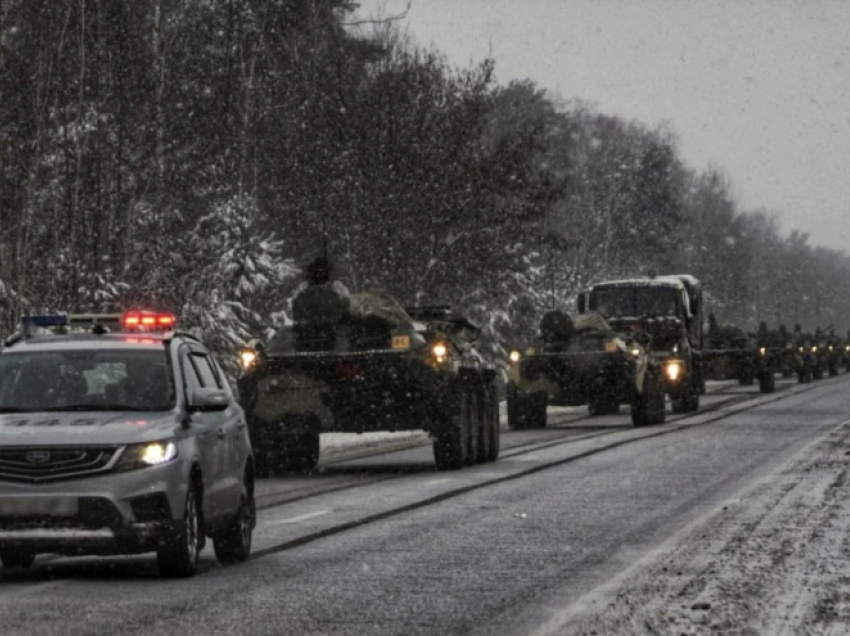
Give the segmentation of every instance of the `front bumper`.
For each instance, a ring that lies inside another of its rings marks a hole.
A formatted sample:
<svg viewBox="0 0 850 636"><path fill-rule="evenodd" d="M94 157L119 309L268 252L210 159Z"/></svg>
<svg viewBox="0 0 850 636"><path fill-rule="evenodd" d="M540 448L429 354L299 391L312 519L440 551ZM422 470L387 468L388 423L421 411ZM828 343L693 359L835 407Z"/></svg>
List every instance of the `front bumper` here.
<svg viewBox="0 0 850 636"><path fill-rule="evenodd" d="M635 390L635 362L624 353L593 353L536 354L525 358L517 365L513 365L510 376L520 394L531 395L544 392L549 395L549 405L576 406L586 404L594 394L603 394L621 403L629 402Z"/></svg>
<svg viewBox="0 0 850 636"><path fill-rule="evenodd" d="M32 484L4 481L0 482L0 549L17 549L33 553L84 554L108 555L141 553L155 550L174 535L182 526L182 516L189 479L183 475L180 461L169 465L141 469L124 473L111 473L79 479L41 484Z"/></svg>

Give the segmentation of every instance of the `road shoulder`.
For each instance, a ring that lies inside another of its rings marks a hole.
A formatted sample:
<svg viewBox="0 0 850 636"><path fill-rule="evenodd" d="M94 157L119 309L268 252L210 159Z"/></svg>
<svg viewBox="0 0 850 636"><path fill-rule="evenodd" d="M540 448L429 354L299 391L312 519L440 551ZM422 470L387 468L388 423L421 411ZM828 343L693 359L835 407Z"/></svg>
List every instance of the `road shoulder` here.
<svg viewBox="0 0 850 636"><path fill-rule="evenodd" d="M761 633L765 634L830 633L850 629L850 493L850 422L841 424L786 463L784 467L765 476L743 494L693 522L664 545L621 574L555 615L537 634L662 634Z"/></svg>

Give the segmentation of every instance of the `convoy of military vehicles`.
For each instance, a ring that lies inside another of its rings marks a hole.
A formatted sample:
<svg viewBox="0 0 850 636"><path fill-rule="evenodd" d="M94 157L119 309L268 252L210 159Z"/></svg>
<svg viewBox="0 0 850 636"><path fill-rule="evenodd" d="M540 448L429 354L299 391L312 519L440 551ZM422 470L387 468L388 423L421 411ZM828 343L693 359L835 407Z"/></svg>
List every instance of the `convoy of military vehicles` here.
<svg viewBox="0 0 850 636"><path fill-rule="evenodd" d="M499 454L499 403L503 381L509 429L546 428L548 406L587 406L590 416L614 414L627 404L634 427L665 423L668 397L673 413L697 412L708 379L733 379L746 386L757 383L763 394L775 391L777 374L796 375L801 383L838 373L839 366L850 368L850 345L823 330L812 335L780 329L769 333L764 322L755 334L717 323L713 314L706 315L701 282L689 274L650 277L598 282L579 294L576 314L555 310L545 313L534 338L509 349L507 369L501 370L475 349L479 328L449 307L403 307L383 293L352 294L348 305L331 320L308 319L285 326L267 343L257 343L242 352L243 372L238 381L240 399L247 413L259 476L315 467L319 461L321 433L423 430L431 434L436 467L445 470L496 460Z"/></svg>

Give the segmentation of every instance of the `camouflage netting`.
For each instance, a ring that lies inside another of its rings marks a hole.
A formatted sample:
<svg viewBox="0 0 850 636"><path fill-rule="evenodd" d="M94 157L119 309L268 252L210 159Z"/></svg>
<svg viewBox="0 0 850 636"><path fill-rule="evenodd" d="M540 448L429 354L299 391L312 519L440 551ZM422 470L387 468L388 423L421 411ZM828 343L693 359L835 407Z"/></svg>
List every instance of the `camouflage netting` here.
<svg viewBox="0 0 850 636"><path fill-rule="evenodd" d="M296 322L311 322L332 323L340 321L350 307L350 299L346 288L335 281L317 285L303 285L297 291L292 300L292 309L293 317Z"/></svg>
<svg viewBox="0 0 850 636"><path fill-rule="evenodd" d="M614 331L601 315L595 312L590 312L577 316L574 322L574 328L576 332L591 332L610 333Z"/></svg>
<svg viewBox="0 0 850 636"><path fill-rule="evenodd" d="M351 295L349 313L353 316L361 318L370 317L377 317L386 321L394 327L411 325L411 319L402 306L390 295L381 291L371 291Z"/></svg>

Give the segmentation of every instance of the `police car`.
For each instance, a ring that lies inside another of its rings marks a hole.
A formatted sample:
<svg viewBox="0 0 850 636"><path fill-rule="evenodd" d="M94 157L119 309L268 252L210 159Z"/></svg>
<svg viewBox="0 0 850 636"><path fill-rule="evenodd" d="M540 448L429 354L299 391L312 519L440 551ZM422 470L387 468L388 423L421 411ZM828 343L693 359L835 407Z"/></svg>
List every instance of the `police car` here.
<svg viewBox="0 0 850 636"><path fill-rule="evenodd" d="M219 562L240 562L249 558L255 519L253 459L244 415L213 356L195 337L177 330L174 315L143 311L114 315L53 315L24 317L21 332L7 339L0 351L0 560L5 568L30 568L39 553L108 555L156 552L161 575L184 578L197 572L199 554L210 536Z"/></svg>

